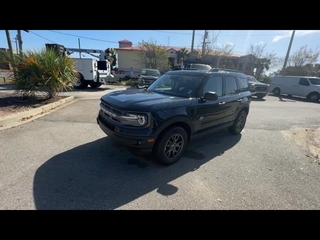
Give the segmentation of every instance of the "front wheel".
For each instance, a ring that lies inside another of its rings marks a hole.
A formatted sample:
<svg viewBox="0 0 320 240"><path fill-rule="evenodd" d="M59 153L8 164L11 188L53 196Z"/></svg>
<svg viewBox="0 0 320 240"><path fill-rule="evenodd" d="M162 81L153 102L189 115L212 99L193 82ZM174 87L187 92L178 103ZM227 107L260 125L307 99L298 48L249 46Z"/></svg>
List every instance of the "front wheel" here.
<svg viewBox="0 0 320 240"><path fill-rule="evenodd" d="M240 134L244 127L245 127L247 116L247 112L244 110L242 110L238 115L233 125L229 128L227 129L233 134Z"/></svg>
<svg viewBox="0 0 320 240"><path fill-rule="evenodd" d="M153 153L155 157L158 161L164 165L170 165L176 162L181 158L185 151L187 146L188 141L188 137L186 132L183 128L179 127L175 127L175 128L170 129L161 136L160 137L159 142L156 143Z"/></svg>
<svg viewBox="0 0 320 240"><path fill-rule="evenodd" d="M312 93L308 95L307 99L312 102L318 102L320 98L320 95L317 93Z"/></svg>
<svg viewBox="0 0 320 240"><path fill-rule="evenodd" d="M280 89L279 88L275 88L273 91L273 93L275 96L279 96L280 94Z"/></svg>

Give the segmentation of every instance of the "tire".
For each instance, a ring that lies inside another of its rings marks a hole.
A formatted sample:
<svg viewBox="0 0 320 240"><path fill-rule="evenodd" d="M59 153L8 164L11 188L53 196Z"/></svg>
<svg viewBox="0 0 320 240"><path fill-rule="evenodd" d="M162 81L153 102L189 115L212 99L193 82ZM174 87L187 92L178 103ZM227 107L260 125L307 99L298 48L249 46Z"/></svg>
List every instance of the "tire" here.
<svg viewBox="0 0 320 240"><path fill-rule="evenodd" d="M275 96L279 96L281 92L279 88L275 88L273 91L273 93Z"/></svg>
<svg viewBox="0 0 320 240"><path fill-rule="evenodd" d="M230 127L228 128L229 132L235 135L240 134L244 127L245 127L247 116L247 112L244 110L240 111L240 112L235 120L234 124Z"/></svg>
<svg viewBox="0 0 320 240"><path fill-rule="evenodd" d="M155 146L153 153L154 157L162 164L166 166L175 163L181 158L185 151L188 143L188 137L186 132L183 128L179 127L175 127L168 130L168 131L161 135L158 141Z"/></svg>
<svg viewBox="0 0 320 240"><path fill-rule="evenodd" d="M308 100L309 101L314 102L318 102L320 98L320 95L317 93L310 93L307 98Z"/></svg>
<svg viewBox="0 0 320 240"><path fill-rule="evenodd" d="M102 84L97 82L93 82L93 81L89 83L90 87L93 88L97 88L101 86Z"/></svg>
<svg viewBox="0 0 320 240"><path fill-rule="evenodd" d="M88 84L85 80L82 74L80 72L79 75L77 78L77 80L75 84L74 83L74 88L79 89L83 89L87 88Z"/></svg>

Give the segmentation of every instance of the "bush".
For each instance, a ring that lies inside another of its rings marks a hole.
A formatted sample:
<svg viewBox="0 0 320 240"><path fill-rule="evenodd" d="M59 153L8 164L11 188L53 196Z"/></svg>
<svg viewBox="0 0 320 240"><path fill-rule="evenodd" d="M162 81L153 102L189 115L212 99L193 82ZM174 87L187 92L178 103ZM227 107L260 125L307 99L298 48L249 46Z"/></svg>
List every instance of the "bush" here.
<svg viewBox="0 0 320 240"><path fill-rule="evenodd" d="M54 98L58 93L68 89L71 84L72 87L75 83L77 75L78 74L76 69L74 60L66 56L59 56L52 48L39 51L28 51L20 55L12 55L8 53L2 55L1 59L11 62L14 72L14 81L16 85L16 89L22 92L24 96L34 96L37 91L45 92L48 98Z"/></svg>

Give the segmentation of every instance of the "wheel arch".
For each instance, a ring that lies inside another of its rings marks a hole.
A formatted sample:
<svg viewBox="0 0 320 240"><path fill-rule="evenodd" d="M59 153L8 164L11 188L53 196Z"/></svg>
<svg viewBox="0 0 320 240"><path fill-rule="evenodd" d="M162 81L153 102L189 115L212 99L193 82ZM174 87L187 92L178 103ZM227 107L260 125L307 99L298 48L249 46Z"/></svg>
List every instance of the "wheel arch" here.
<svg viewBox="0 0 320 240"><path fill-rule="evenodd" d="M314 94L316 94L320 99L320 93L316 91L314 91L310 92L307 96L307 98L308 100L310 96Z"/></svg>

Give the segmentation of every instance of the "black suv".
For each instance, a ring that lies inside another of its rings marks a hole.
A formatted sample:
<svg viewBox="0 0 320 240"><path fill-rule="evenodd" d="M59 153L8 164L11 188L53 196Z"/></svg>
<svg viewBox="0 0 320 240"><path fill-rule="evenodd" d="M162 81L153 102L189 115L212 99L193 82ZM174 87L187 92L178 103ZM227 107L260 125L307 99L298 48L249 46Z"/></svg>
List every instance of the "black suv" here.
<svg viewBox="0 0 320 240"><path fill-rule="evenodd" d="M249 89L253 97L254 96L258 98L258 99L262 99L263 98L268 94L269 90L269 85L261 82L259 81L254 77L250 75L247 75L237 70L231 69L217 68L213 68L209 71L212 72L235 72L242 73L244 78L245 77L246 77L248 81Z"/></svg>
<svg viewBox="0 0 320 240"><path fill-rule="evenodd" d="M144 88L150 86L161 74L159 70L157 69L149 69L143 68L138 76L138 88Z"/></svg>
<svg viewBox="0 0 320 240"><path fill-rule="evenodd" d="M97 123L104 132L113 140L124 147L133 148L152 151L156 159L166 166L172 164L180 159L186 149L188 142L194 138L203 136L228 127L231 133L238 134L243 130L249 110L251 99L251 94L248 88L247 78L243 78L243 74L235 73L221 73L217 72L211 73L196 70L192 71L177 70L167 72L160 77L147 89L128 88L127 90L115 91L101 97L100 108L97 119Z"/></svg>

